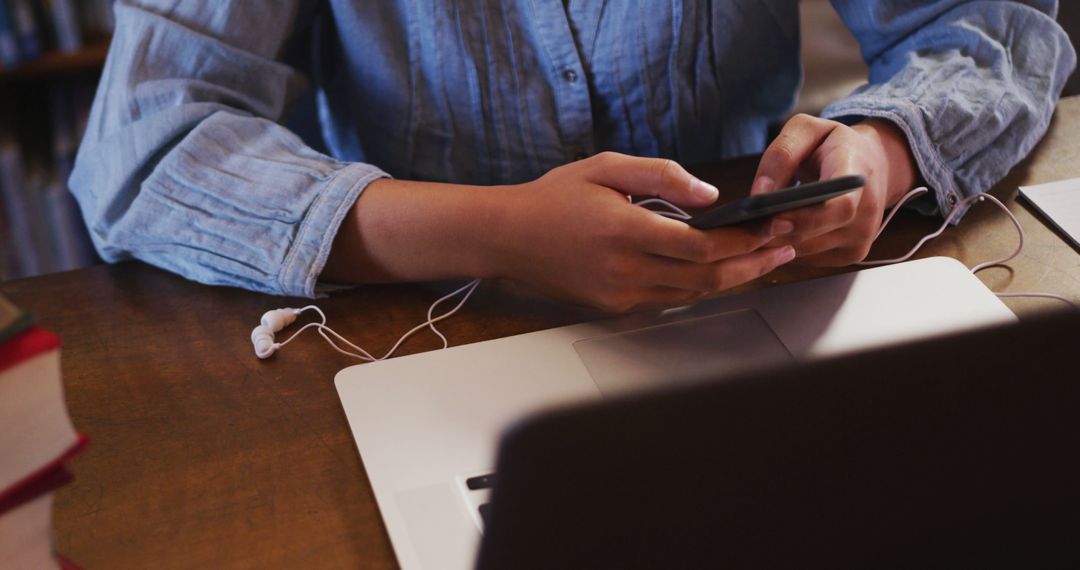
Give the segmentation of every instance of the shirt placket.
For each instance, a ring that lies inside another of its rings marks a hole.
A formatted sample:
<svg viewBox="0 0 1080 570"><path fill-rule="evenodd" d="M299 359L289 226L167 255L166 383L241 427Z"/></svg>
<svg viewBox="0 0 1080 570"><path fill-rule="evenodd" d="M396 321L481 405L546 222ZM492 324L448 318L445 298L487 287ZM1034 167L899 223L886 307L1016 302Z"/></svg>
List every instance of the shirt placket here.
<svg viewBox="0 0 1080 570"><path fill-rule="evenodd" d="M565 160L569 161L582 159L596 152L593 130L593 120L588 83L583 62L584 58L577 48L569 20L562 0L535 0L534 5L538 21L537 30L548 54L551 66L550 73L556 103L557 121Z"/></svg>

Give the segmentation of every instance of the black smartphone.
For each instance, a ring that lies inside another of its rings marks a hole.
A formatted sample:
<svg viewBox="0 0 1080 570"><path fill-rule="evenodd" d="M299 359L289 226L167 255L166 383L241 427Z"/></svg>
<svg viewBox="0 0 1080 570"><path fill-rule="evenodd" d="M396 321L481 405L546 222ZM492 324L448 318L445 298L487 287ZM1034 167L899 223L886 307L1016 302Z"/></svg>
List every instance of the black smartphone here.
<svg viewBox="0 0 1080 570"><path fill-rule="evenodd" d="M864 179L860 174L803 184L759 195L746 197L739 200L711 207L693 216L686 221L690 226L699 229L708 229L761 219L781 212L817 204L832 198L861 188L864 184Z"/></svg>

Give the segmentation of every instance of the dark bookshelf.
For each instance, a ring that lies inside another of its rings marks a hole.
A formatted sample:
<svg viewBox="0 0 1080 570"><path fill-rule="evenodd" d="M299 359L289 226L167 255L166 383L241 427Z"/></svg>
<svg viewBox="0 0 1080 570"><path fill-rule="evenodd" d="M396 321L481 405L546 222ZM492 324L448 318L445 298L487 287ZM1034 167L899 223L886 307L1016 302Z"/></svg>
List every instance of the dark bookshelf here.
<svg viewBox="0 0 1080 570"><path fill-rule="evenodd" d="M99 37L75 51L51 50L34 59L0 70L0 202L0 222L8 227L0 227L0 280L78 268L98 262L73 197L62 198L60 194L66 192L66 181L89 106L110 46L109 37Z"/></svg>
<svg viewBox="0 0 1080 570"><path fill-rule="evenodd" d="M0 69L0 84L29 81L58 79L80 74L99 71L103 65L109 49L109 40L100 40L77 51L71 52L64 52L54 51L46 53L34 60L10 68Z"/></svg>

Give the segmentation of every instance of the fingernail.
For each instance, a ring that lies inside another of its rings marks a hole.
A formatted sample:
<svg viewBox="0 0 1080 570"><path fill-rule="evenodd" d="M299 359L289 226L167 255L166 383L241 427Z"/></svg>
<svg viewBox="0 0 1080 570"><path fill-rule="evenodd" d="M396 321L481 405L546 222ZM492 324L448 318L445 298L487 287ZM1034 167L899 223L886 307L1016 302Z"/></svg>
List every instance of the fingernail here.
<svg viewBox="0 0 1080 570"><path fill-rule="evenodd" d="M774 180L767 176L762 176L757 178L752 186L751 194L754 195L770 192L776 189L776 184Z"/></svg>
<svg viewBox="0 0 1080 570"><path fill-rule="evenodd" d="M795 227L792 221L785 219L772 219L769 225L768 232L770 236L782 236L790 234L793 232Z"/></svg>
<svg viewBox="0 0 1080 570"><path fill-rule="evenodd" d="M796 252L794 248L790 245L782 248L778 254L777 253L778 264L782 265L791 261L795 258Z"/></svg>
<svg viewBox="0 0 1080 570"><path fill-rule="evenodd" d="M692 183L691 188L692 192L701 198L713 201L718 197L719 193L718 189L712 185L704 182L699 179L695 178Z"/></svg>

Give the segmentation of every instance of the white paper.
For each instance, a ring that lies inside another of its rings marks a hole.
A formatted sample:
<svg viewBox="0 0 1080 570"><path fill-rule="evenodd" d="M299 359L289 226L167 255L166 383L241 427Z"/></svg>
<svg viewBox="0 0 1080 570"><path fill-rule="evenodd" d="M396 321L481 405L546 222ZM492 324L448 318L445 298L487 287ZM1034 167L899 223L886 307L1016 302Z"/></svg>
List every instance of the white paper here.
<svg viewBox="0 0 1080 570"><path fill-rule="evenodd" d="M1020 194L1030 203L1049 221L1069 239L1075 247L1080 248L1080 177L1051 183L1019 188Z"/></svg>

